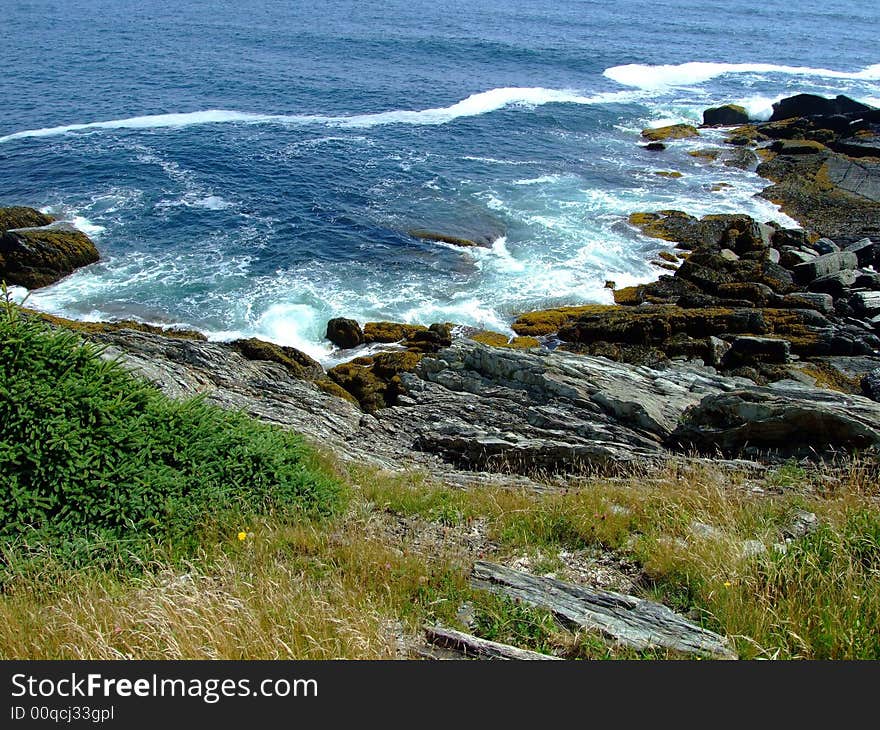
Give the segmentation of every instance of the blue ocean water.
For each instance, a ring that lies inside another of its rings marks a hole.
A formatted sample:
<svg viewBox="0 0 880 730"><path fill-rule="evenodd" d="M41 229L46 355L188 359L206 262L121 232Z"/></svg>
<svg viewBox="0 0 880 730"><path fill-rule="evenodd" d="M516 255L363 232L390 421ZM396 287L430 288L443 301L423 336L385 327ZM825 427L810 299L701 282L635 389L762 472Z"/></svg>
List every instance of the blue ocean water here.
<svg viewBox="0 0 880 730"><path fill-rule="evenodd" d="M623 285L657 276L649 261L658 246L625 224L630 211L678 208L694 213L746 211L763 220L787 220L773 205L754 196L765 184L758 176L686 154L720 138L714 131L655 155L637 146L642 127L675 121L698 121L705 106L734 101L765 117L775 99L799 92L842 94L880 104L880 62L875 43L879 12L873 0L744 3L736 0L581 1L471 0L467 2L244 0L234 4L189 0L24 0L5 3L0 97L7 101L0 122L0 203L37 206L73 222L95 238L104 260L30 296L31 305L56 313L87 319L132 317L150 322L194 326L219 339L253 335L302 348L328 362L338 356L323 338L325 320L334 316L419 322L450 321L506 331L516 313L549 305L609 300L607 278ZM492 248L462 250L408 236L413 227L492 240ZM678 170L681 178L658 177L661 170Z"/></svg>

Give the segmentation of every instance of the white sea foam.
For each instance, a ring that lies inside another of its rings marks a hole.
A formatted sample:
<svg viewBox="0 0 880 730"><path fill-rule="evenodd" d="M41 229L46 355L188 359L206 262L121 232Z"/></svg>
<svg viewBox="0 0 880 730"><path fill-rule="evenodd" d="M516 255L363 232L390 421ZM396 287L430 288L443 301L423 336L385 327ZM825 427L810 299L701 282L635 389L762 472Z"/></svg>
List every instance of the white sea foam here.
<svg viewBox="0 0 880 730"><path fill-rule="evenodd" d="M656 65L630 64L612 67L605 70L604 76L623 85L646 90L653 90L673 86L683 86L702 83L722 75L731 74L779 74L840 79L873 81L880 80L880 64L875 64L854 72L848 72L819 68L758 63L729 63L689 62L676 65Z"/></svg>
<svg viewBox="0 0 880 730"><path fill-rule="evenodd" d="M512 184L519 185L537 185L558 183L558 182L562 181L564 176L553 174L549 174L548 175L544 175L534 178L530 178L517 180Z"/></svg>
<svg viewBox="0 0 880 730"><path fill-rule="evenodd" d="M757 95L738 100L736 103L745 108L751 120L758 121L765 121L769 120L773 112L773 105L784 97L781 95L771 97Z"/></svg>
<svg viewBox="0 0 880 730"><path fill-rule="evenodd" d="M182 127L201 124L240 122L264 122L273 119L265 115L253 114L221 110L208 110L198 112L151 115L104 121L73 124L23 131L0 137L0 143L22 138L55 136L71 132L111 129L150 129L172 127ZM284 117L274 117L279 120Z"/></svg>
<svg viewBox="0 0 880 730"><path fill-rule="evenodd" d="M531 108L552 103L583 104L587 105L625 102L635 98L632 92L604 93L592 96L583 96L573 91L548 89L539 87L505 87L474 94L450 106L420 110L394 110L369 114L341 116L263 114L223 110L211 110L195 112L153 115L75 124L21 131L0 137L0 143L24 138L47 137L76 132L115 129L155 129L226 123L279 124L302 125L316 124L344 128L367 128L391 124L434 125L445 124L459 118L483 115L508 107L522 107Z"/></svg>
<svg viewBox="0 0 880 730"><path fill-rule="evenodd" d="M82 216L74 216L72 223L74 227L89 236L94 237L98 237L106 230L105 227L94 223Z"/></svg>
<svg viewBox="0 0 880 730"><path fill-rule="evenodd" d="M507 246L507 236L502 236L495 239L490 248L474 247L464 250L475 257L480 268L487 266L500 273L509 274L517 274L525 271L526 264L518 260L512 255Z"/></svg>
<svg viewBox="0 0 880 730"><path fill-rule="evenodd" d="M325 323L325 319L317 309L306 304L284 302L271 305L255 324L255 331L271 341L296 348L319 360L326 360L332 348L328 342L316 342L316 333Z"/></svg>

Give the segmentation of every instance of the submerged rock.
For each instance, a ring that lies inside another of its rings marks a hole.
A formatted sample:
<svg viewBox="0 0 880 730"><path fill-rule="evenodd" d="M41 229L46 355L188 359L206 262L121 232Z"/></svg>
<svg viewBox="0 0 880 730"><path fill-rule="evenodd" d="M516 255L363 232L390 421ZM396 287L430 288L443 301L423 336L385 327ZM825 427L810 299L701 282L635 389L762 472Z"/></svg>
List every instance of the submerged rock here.
<svg viewBox="0 0 880 730"><path fill-rule="evenodd" d="M475 239L452 235L421 229L412 229L408 232L411 237L424 240L436 241L465 248L470 247L482 247L487 248L492 246L494 238L488 235Z"/></svg>

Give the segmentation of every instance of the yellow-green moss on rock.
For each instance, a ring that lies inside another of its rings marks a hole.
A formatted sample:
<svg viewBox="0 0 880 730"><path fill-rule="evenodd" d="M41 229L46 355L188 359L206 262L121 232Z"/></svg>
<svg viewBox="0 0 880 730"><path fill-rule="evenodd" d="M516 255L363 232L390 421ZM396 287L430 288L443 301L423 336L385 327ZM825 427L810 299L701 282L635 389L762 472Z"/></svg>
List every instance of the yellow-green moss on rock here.
<svg viewBox="0 0 880 730"><path fill-rule="evenodd" d="M695 150L691 150L687 153L692 157L713 161L719 157L721 153L721 149L714 149L703 148Z"/></svg>
<svg viewBox="0 0 880 730"><path fill-rule="evenodd" d="M675 179L683 177L683 173L676 171L663 170L654 171L655 175L671 179Z"/></svg>
<svg viewBox="0 0 880 730"><path fill-rule="evenodd" d="M13 229L39 227L48 225L54 222L55 218L50 215L42 213L32 208L21 206L8 207L0 208L0 233Z"/></svg>
<svg viewBox="0 0 880 730"><path fill-rule="evenodd" d="M294 377L302 379L312 379L324 377L323 367L309 355L295 348L275 344L255 338L235 340L230 345L246 358L250 360L277 362L286 368Z"/></svg>
<svg viewBox="0 0 880 730"><path fill-rule="evenodd" d="M426 326L384 321L366 323L363 328L364 337L366 343L392 343L411 338L417 332L423 332L428 330Z"/></svg>
<svg viewBox="0 0 880 730"><path fill-rule="evenodd" d="M328 377L322 377L313 381L316 387L326 394L346 400L356 405L360 406L358 400L350 393L338 384Z"/></svg>
<svg viewBox="0 0 880 730"><path fill-rule="evenodd" d="M21 230L7 231L0 235L0 277L8 284L18 285L33 289L52 284L77 269L99 260L99 254L92 241L82 232L72 229L50 228L27 228Z"/></svg>
<svg viewBox="0 0 880 730"><path fill-rule="evenodd" d="M597 313L607 310L612 305L587 305L585 306L563 307L526 313L518 317L511 327L518 335L536 337L555 333L566 323L583 315Z"/></svg>
<svg viewBox="0 0 880 730"><path fill-rule="evenodd" d="M502 333L487 330L483 330L470 335L470 339L483 344L493 347L516 349L526 349L540 347L541 345L540 341L534 337L524 336L509 337Z"/></svg>
<svg viewBox="0 0 880 730"><path fill-rule="evenodd" d="M202 341L207 341L205 335L200 332L192 330L170 328L166 329L156 326L131 320L107 321L92 322L72 320L24 308L23 312L27 316L37 317L54 327L60 327L77 332L85 336L97 335L109 332L117 332L123 330L133 330L176 339L184 339Z"/></svg>
<svg viewBox="0 0 880 730"><path fill-rule="evenodd" d="M641 287L637 286L632 286L614 290L613 295L615 303L619 305L634 305L641 304L644 300L641 293Z"/></svg>
<svg viewBox="0 0 880 730"><path fill-rule="evenodd" d="M351 395L365 412L371 413L388 406L394 405L400 395L407 392L399 374L413 371L423 357L422 353L404 350L385 352L369 357L360 357L348 362L340 364L328 371L328 377Z"/></svg>
<svg viewBox="0 0 880 730"><path fill-rule="evenodd" d="M699 132L694 126L686 124L675 124L657 128L650 128L642 130L641 136L650 141L663 141L673 139L681 139L699 136Z"/></svg>

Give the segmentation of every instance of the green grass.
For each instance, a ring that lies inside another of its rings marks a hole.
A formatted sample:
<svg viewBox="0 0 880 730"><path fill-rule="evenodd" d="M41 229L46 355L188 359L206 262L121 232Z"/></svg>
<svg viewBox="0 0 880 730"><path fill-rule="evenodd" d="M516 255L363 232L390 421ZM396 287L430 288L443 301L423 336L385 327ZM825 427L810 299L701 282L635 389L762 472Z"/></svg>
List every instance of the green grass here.
<svg viewBox="0 0 880 730"><path fill-rule="evenodd" d="M37 320L23 317L17 307L7 300L0 310L0 480L0 538L6 546L6 568L13 553L51 552L54 560L73 565L124 563L159 555L176 556L193 553L207 534L236 534L257 516L329 515L340 507L339 484L319 468L300 437L254 421L243 414L221 410L200 399L173 401L145 381L134 378L118 363L102 358L100 350L65 330L53 330Z"/></svg>

